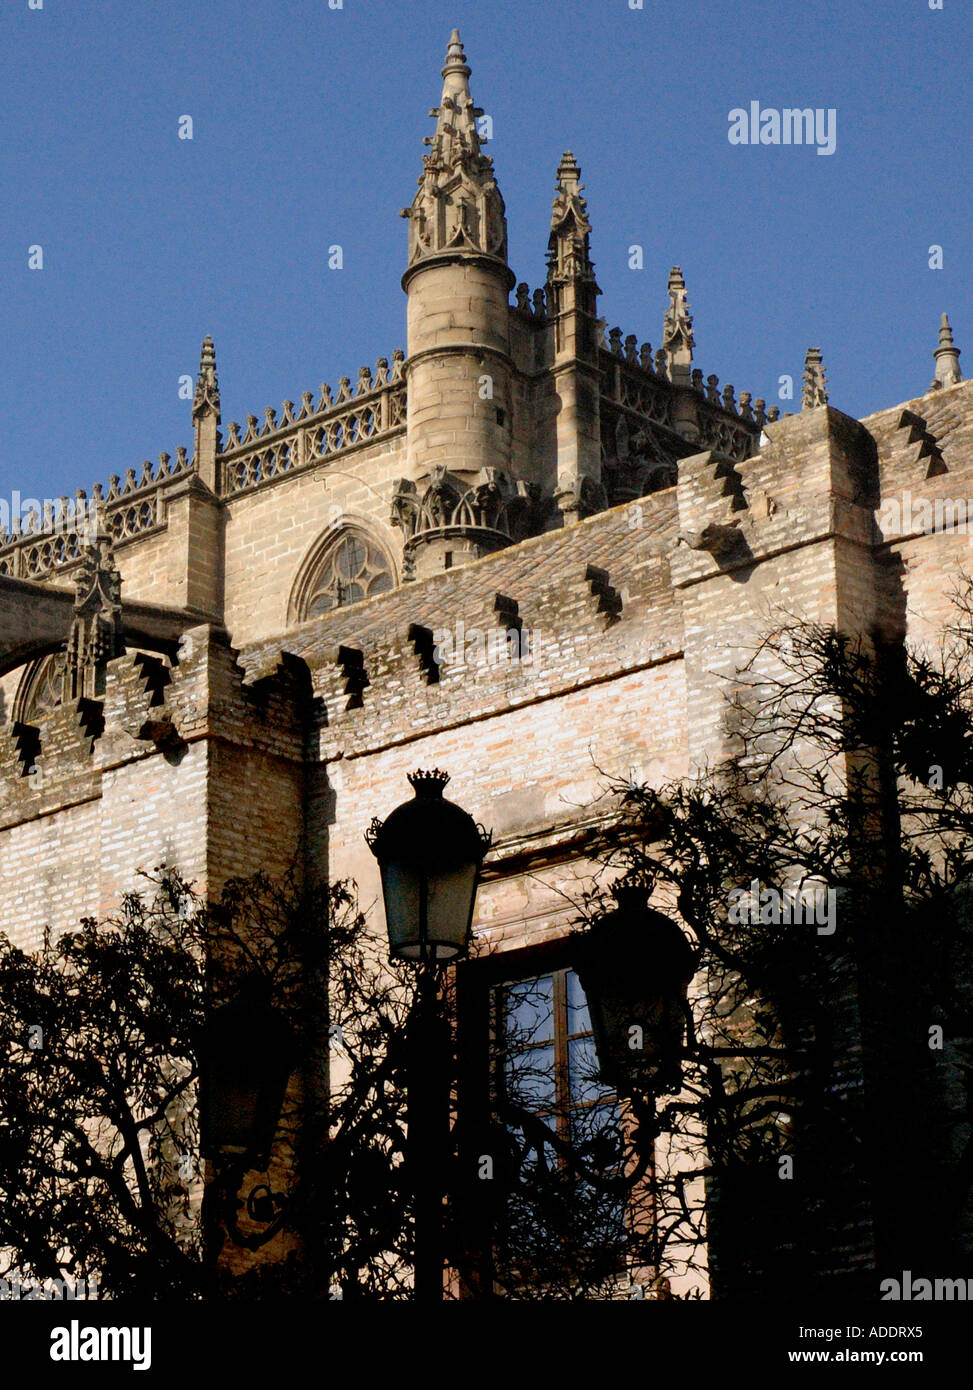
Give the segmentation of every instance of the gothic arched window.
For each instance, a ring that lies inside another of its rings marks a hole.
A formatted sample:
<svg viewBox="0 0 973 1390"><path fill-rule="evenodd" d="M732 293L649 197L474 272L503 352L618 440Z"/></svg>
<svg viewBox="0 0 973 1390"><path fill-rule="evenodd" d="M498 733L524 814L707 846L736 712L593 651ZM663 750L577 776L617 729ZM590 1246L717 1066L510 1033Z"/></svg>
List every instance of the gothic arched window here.
<svg viewBox="0 0 973 1390"><path fill-rule="evenodd" d="M348 529L342 532L326 550L305 591L304 618L319 617L335 608L342 607L385 592L395 587L391 562L378 544L360 531Z"/></svg>
<svg viewBox="0 0 973 1390"><path fill-rule="evenodd" d="M30 724L61 704L62 686L66 657L64 651L36 660L28 667L22 679L14 705L14 720Z"/></svg>

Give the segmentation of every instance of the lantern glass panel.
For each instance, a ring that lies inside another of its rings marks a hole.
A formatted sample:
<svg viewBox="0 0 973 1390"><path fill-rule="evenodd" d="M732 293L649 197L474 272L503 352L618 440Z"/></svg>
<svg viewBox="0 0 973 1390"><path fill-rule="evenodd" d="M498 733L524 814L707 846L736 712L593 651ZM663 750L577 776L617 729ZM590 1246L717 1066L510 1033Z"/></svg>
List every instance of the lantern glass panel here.
<svg viewBox="0 0 973 1390"><path fill-rule="evenodd" d="M241 1154L246 1152L250 1145L256 1111L256 1089L253 1076L245 1073L242 1067L227 1067L214 1077L213 1092L209 1104L209 1129L213 1149Z"/></svg>
<svg viewBox="0 0 973 1390"><path fill-rule="evenodd" d="M470 927L479 864L469 863L428 874L404 863L387 863L382 866L383 891L391 954L404 959L446 961L465 951Z"/></svg>
<svg viewBox="0 0 973 1390"><path fill-rule="evenodd" d="M392 956L417 959L420 954L417 934L420 930L420 907L422 892L422 876L413 866L399 863L384 863L381 868L387 928Z"/></svg>
<svg viewBox="0 0 973 1390"><path fill-rule="evenodd" d="M467 862L438 872L430 878L427 909L427 940L433 948L435 960L446 960L466 951L471 921L479 866L478 862Z"/></svg>

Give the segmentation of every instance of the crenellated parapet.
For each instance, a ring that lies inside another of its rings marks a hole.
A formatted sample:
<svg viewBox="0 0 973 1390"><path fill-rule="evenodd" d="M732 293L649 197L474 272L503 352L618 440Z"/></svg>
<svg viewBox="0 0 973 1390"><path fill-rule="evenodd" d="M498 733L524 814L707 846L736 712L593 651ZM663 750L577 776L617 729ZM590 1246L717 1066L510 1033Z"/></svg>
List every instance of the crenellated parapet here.
<svg viewBox="0 0 973 1390"><path fill-rule="evenodd" d="M550 319L547 288L540 286L531 291L529 286L525 281L516 285L515 304L511 308L524 322L536 327L546 326Z"/></svg>
<svg viewBox="0 0 973 1390"><path fill-rule="evenodd" d="M690 367L691 318L688 327L673 313L667 341L671 346L654 351L647 341L638 346L636 334L623 337L622 330L601 324L599 354L603 457L613 458L614 435L623 412L630 435L637 433L641 421L659 427L653 437L664 447L670 460L684 456L686 444L717 449L739 460L750 456L755 450L763 425L780 417L779 407L767 408L764 400L742 391L737 399L733 385L720 386L718 377ZM680 375L674 380L672 359L681 322ZM680 410L680 402L689 399L690 411Z"/></svg>
<svg viewBox="0 0 973 1390"><path fill-rule="evenodd" d="M624 510L608 511L570 528L533 536L492 556L488 563L459 567L387 593L373 604L336 610L283 636L241 650L240 660L255 679L275 667L282 646L307 662L321 712L314 724L314 762L353 756L390 745L407 743L469 720L536 706L537 701L595 686L621 672L657 669L678 659L681 637L678 610L669 581L667 536L676 526L672 494L646 501L645 526L633 529Z"/></svg>
<svg viewBox="0 0 973 1390"><path fill-rule="evenodd" d="M615 447L620 431L628 441L640 438L652 451L644 456L647 463L674 465L681 458L702 448L716 450L738 460L754 454L763 426L779 417L778 407L767 408L764 400L742 391L737 399L733 385L720 386L719 378L694 366L695 335L685 279L679 266L674 266L668 280L668 303L663 324L663 345L655 350L632 334L624 337L620 327L609 329L603 319L598 322L603 467L609 472L626 456Z"/></svg>
<svg viewBox="0 0 973 1390"><path fill-rule="evenodd" d="M102 796L102 780L119 769L157 756L177 767L193 744L215 740L251 754L302 764L313 698L305 665L282 652L273 669L251 681L221 629L203 624L184 633L175 657L129 650L106 663L98 697L70 697L31 724L0 725L0 821L6 825L56 811L80 796Z"/></svg>

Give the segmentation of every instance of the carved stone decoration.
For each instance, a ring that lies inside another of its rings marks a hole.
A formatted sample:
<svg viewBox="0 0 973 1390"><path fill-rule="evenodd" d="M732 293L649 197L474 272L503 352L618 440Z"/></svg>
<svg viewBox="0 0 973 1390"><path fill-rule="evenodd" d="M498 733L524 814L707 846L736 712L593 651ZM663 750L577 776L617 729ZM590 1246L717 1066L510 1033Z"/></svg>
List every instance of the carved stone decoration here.
<svg viewBox="0 0 973 1390"><path fill-rule="evenodd" d="M124 652L121 599L121 578L114 559L111 539L100 526L94 539L83 547L80 570L75 580L74 614L67 643L62 688L62 701L67 702L85 698L95 698L103 693L106 664Z"/></svg>
<svg viewBox="0 0 973 1390"><path fill-rule="evenodd" d="M673 451L671 438L667 440L667 431L654 428L650 422L644 422L632 433L630 421L620 414L613 426L610 416L603 416L602 479L609 507L621 505L675 484L678 478L678 453Z"/></svg>
<svg viewBox="0 0 973 1390"><path fill-rule="evenodd" d="M690 313L685 282L680 267L674 266L671 271L668 284L669 305L664 320L663 348L671 379L690 381L694 349L693 320Z"/></svg>
<svg viewBox="0 0 973 1390"><path fill-rule="evenodd" d="M809 347L806 352L804 365L802 409L812 409L828 404L827 377L823 363L822 352L819 347Z"/></svg>
<svg viewBox="0 0 973 1390"><path fill-rule="evenodd" d="M401 479L396 483L392 499L391 522L403 530L407 563L421 545L435 539L465 539L482 555L502 548L533 533L537 514L538 492L535 485L512 481L499 469L492 467L480 469L471 484L440 465L432 468L428 481L418 487L413 480Z"/></svg>
<svg viewBox="0 0 973 1390"><path fill-rule="evenodd" d="M674 460L650 460L632 455L625 458L607 459L603 465L603 481L607 494L609 507L632 501L673 485L678 481L678 468Z"/></svg>
<svg viewBox="0 0 973 1390"><path fill-rule="evenodd" d="M477 252L507 261L507 232L504 203L493 174L493 160L480 151L484 140L477 128L477 118L485 113L474 104L469 87L470 72L458 31L453 30L442 72L444 87L440 106L429 113L437 118L436 133L425 141L432 147L423 160L423 170L412 206L401 213L409 219L409 264L445 251L457 250Z"/></svg>
<svg viewBox="0 0 973 1390"><path fill-rule="evenodd" d="M555 503L562 516L565 527L605 509L609 505L604 485L586 476L579 478L563 475L559 478L555 496Z"/></svg>
<svg viewBox="0 0 973 1390"><path fill-rule="evenodd" d="M192 406L192 417L194 421L201 415L210 414L215 415L217 423L220 423L220 393L216 365L214 340L208 335L203 340L199 369Z"/></svg>
<svg viewBox="0 0 973 1390"><path fill-rule="evenodd" d="M934 378L928 390L936 390L955 385L962 381L962 375L959 363L960 349L956 348L948 315L943 313L939 333L939 344L934 354L936 364Z"/></svg>
<svg viewBox="0 0 973 1390"><path fill-rule="evenodd" d="M325 553L314 576L307 586L306 596L300 616L302 620L320 616L335 609L387 592L395 586L391 564L381 548L373 539L350 527L341 534Z"/></svg>
<svg viewBox="0 0 973 1390"><path fill-rule="evenodd" d="M684 544L690 549L707 551L719 564L740 558L750 553L746 538L737 521L728 523L709 522L701 531L680 531L676 538L676 545Z"/></svg>
<svg viewBox="0 0 973 1390"><path fill-rule="evenodd" d="M584 185L580 183L580 168L571 150L562 155L557 172L548 251L548 281L557 284L573 279L594 280L594 270L590 255L591 224L588 218L586 201L582 196Z"/></svg>

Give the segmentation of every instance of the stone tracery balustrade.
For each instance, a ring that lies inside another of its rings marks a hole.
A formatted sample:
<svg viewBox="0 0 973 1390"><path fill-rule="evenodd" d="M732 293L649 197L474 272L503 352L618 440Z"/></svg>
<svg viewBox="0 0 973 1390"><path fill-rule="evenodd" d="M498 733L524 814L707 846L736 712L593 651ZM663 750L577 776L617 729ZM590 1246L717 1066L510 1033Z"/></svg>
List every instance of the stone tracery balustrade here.
<svg viewBox="0 0 973 1390"><path fill-rule="evenodd" d="M655 423L672 429L672 384L663 349L654 352L647 342L638 347L635 334L624 339L620 328L607 329L600 320L601 329L600 358L602 393L604 397ZM702 448L718 449L737 459L744 459L754 453L762 426L779 418L779 408L773 407L767 410L762 399L754 400L749 392L741 392L738 402L731 384L719 389L719 379L712 375L704 380L702 371L695 369L691 375L691 387L700 399L698 414Z"/></svg>
<svg viewBox="0 0 973 1390"><path fill-rule="evenodd" d="M337 394L333 399L330 386L323 383L317 403L313 405L313 392L304 392L300 410L290 400L283 403L280 416L268 407L262 429L255 416L249 416L244 434L234 422L229 425L221 456L221 496L228 497L252 490L274 479L405 428L406 396L403 373L404 353L396 348L391 362L380 357L374 375L368 367L361 367L354 387L348 377L341 377Z"/></svg>
<svg viewBox="0 0 973 1390"><path fill-rule="evenodd" d="M0 574L27 579L39 579L79 562L83 534L90 528L97 510L101 511L108 530L116 544L123 542L164 526L160 491L168 483L189 473L192 467L185 447L179 446L174 460L168 453L162 453L155 468L148 459L143 463L140 476L135 469L126 469L125 478L112 474L106 490L95 483L90 500L83 489L78 490L72 503L62 496L56 508L46 507L41 517L32 509L10 533L0 526Z"/></svg>
<svg viewBox="0 0 973 1390"><path fill-rule="evenodd" d="M375 371L362 366L355 384L343 376L333 400L330 386L323 384L316 404L312 393L305 392L299 409L288 399L279 413L268 407L262 424L252 414L242 435L237 424L230 423L220 458L222 469L221 495L227 498L260 486L277 477L405 428L404 352L396 348L391 360L379 358ZM80 488L73 502L61 497L57 508L46 507L44 517L31 512L9 532L0 526L0 575L39 580L79 562L84 521L80 529L74 521L80 507L87 518L95 508L101 508L108 531L117 545L166 526L163 492L167 484L192 472L193 466L184 447L178 447L174 458L163 452L156 466L145 460L140 473L134 468L110 477L107 490L95 483L90 500Z"/></svg>

